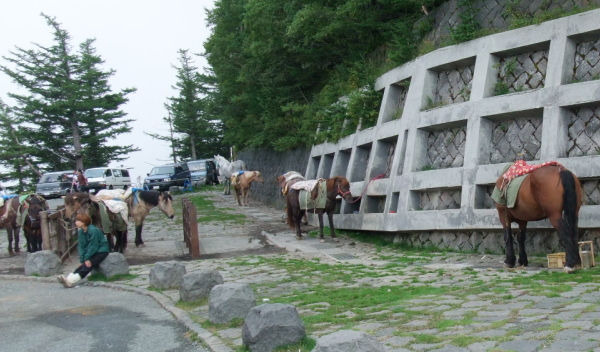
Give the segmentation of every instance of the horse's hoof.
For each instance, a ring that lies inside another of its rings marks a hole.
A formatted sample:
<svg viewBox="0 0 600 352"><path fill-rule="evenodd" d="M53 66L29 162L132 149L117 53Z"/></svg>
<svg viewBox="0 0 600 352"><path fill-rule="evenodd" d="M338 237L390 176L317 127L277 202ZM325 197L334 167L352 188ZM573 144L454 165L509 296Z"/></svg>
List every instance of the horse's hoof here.
<svg viewBox="0 0 600 352"><path fill-rule="evenodd" d="M326 242L322 237L320 240L321 243L325 243Z"/></svg>
<svg viewBox="0 0 600 352"><path fill-rule="evenodd" d="M507 269L514 268L514 264L510 265L512 264L504 263L504 268Z"/></svg>
<svg viewBox="0 0 600 352"><path fill-rule="evenodd" d="M574 273L576 269L566 266L563 268L563 272L569 274Z"/></svg>
<svg viewBox="0 0 600 352"><path fill-rule="evenodd" d="M298 240L302 240L304 238L301 236L296 236L297 241Z"/></svg>
<svg viewBox="0 0 600 352"><path fill-rule="evenodd" d="M334 237L332 238L333 242L339 242L339 239L336 237Z"/></svg>

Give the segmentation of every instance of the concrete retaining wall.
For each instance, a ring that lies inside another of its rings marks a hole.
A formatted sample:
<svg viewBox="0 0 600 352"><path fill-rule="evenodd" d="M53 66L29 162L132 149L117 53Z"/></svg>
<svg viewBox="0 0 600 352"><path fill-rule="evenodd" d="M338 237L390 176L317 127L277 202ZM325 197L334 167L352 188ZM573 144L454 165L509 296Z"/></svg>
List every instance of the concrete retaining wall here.
<svg viewBox="0 0 600 352"><path fill-rule="evenodd" d="M377 79L376 89L384 91L377 125L344 138L336 143L325 143L312 147L305 174L308 178L346 176L351 182L353 196L363 195L362 201L352 204L342 203L334 221L337 228L389 232L433 233L442 231L468 233L502 229L489 196L493 185L503 169L520 153L525 153L525 159L535 164L555 159L575 172L583 183L585 198L578 223L582 229L600 229L600 147L600 9L584 13L490 36L437 50L390 71ZM550 229L549 221L531 222L529 228ZM598 238L592 230L585 236Z"/></svg>

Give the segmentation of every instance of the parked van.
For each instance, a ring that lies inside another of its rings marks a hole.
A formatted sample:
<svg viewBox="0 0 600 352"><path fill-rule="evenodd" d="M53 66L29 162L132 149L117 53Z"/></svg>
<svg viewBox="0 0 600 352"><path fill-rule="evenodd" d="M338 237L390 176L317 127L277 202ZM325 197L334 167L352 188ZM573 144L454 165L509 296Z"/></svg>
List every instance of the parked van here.
<svg viewBox="0 0 600 352"><path fill-rule="evenodd" d="M184 184L186 179L190 179L190 172L187 163L177 163L175 164L170 164L154 167L144 180L144 188L147 188L151 190L167 191L174 186L182 187Z"/></svg>
<svg viewBox="0 0 600 352"><path fill-rule="evenodd" d="M46 198L60 197L64 196L70 192L72 188L73 178L73 170L68 171L63 171L51 172L43 174L38 183L36 187L36 193Z"/></svg>
<svg viewBox="0 0 600 352"><path fill-rule="evenodd" d="M204 184L209 185L218 184L218 174L214 160L215 159L200 159L202 160L188 161L187 163L190 173L191 181L193 185L200 185Z"/></svg>
<svg viewBox="0 0 600 352"><path fill-rule="evenodd" d="M128 169L118 168L101 167L88 169L84 172L84 176L87 178L88 185L81 187L81 191L92 193L95 193L102 189L126 189L131 186L131 181Z"/></svg>

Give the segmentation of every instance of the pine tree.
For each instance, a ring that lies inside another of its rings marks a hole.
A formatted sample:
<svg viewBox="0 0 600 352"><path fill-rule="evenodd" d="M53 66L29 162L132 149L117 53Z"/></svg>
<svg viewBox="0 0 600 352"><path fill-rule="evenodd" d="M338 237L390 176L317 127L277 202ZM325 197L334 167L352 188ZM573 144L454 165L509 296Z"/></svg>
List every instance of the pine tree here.
<svg viewBox="0 0 600 352"><path fill-rule="evenodd" d="M18 84L27 90L26 94L9 93L9 96L16 100L17 104L13 109L17 118L28 126L23 129L26 144L37 145L40 161L47 165L49 169L57 170L105 165L111 161L124 160L125 154L137 150L131 146L106 146L107 141L122 133L130 132L128 124L131 120L123 119L126 114L118 108L127 101L126 96L136 89L125 89L116 93L111 92L108 80L114 74L113 70L104 71L99 67L103 62L100 56L95 53L92 40L88 40L81 44L77 53L73 50L69 33L52 17L42 14L53 31L53 45L46 47L35 43L35 49L25 49L18 47L5 59L16 67L0 66L0 70L12 78Z"/></svg>
<svg viewBox="0 0 600 352"><path fill-rule="evenodd" d="M177 72L177 83L172 88L178 92L177 96L169 98L167 109L171 113L174 132L182 135L175 144L180 146L179 151L181 157L190 157L195 160L202 156L210 156L220 153L224 150L221 142L222 138L222 127L220 121L211 119L209 107L214 81L211 76L200 74L189 51L179 49L179 66L174 66Z"/></svg>

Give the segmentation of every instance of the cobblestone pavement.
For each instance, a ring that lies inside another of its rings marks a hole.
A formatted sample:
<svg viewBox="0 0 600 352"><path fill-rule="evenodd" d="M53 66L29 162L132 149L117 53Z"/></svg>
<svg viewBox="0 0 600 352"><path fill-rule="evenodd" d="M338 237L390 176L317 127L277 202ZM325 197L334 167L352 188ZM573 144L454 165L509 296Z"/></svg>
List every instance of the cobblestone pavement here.
<svg viewBox="0 0 600 352"><path fill-rule="evenodd" d="M570 276L559 271L544 269L545 258L530 257L530 268L519 270L502 269L503 257L498 255L467 253L404 252L388 247L379 247L342 236L339 243L320 243L317 239L295 240L293 232L281 222L281 212L255 202L248 208L237 208L232 198L213 192L211 196L216 206L247 215L245 224L200 224L200 235L231 245L234 254L219 253L219 244L214 246L216 255L205 255L203 260L183 261L188 272L210 268L218 270L226 282L249 283L254 290L258 303L273 302L294 304L305 321L308 335L313 338L342 329L363 330L379 339L388 351L562 351L600 351L600 272L597 268L587 269ZM188 327L196 332L214 352L236 351L241 344L241 326L207 324L208 306L205 301L184 313L174 307L179 298L178 290L148 291L148 274L153 264L141 262L130 267L130 273L138 275L133 279L119 282L112 286L147 292L182 319L188 319ZM178 221L170 223L165 219L161 229L156 223L163 222L163 215L155 211L144 234L146 249L131 249L127 257L134 259L155 242L176 241L181 237ZM157 251L155 257L178 257L167 250ZM242 241L249 246L234 245Z"/></svg>

